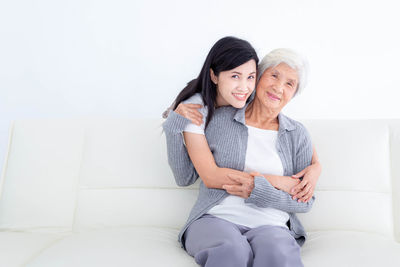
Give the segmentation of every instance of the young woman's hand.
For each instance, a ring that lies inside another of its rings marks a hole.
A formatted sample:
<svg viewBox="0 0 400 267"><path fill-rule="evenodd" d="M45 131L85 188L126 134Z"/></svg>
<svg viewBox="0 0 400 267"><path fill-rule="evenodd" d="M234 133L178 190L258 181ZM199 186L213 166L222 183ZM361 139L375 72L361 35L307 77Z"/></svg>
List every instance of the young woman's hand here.
<svg viewBox="0 0 400 267"><path fill-rule="evenodd" d="M175 110L175 112L188 119L192 121L192 123L196 124L196 125L200 126L203 122L202 118L203 116L198 110L198 109L203 107L202 105L198 104L188 104L180 103Z"/></svg>
<svg viewBox="0 0 400 267"><path fill-rule="evenodd" d="M294 196L294 192L293 194L291 191L295 186L299 185L301 181L300 180L299 178L295 179L293 178L295 177L283 176L275 179L274 183L270 183L278 189L288 193Z"/></svg>
<svg viewBox="0 0 400 267"><path fill-rule="evenodd" d="M226 190L229 194L238 196L247 199L250 195L254 187L254 176L250 174L243 172L239 173L234 173L228 174L228 177L234 182L238 183L238 185L223 185L222 188Z"/></svg>
<svg viewBox="0 0 400 267"><path fill-rule="evenodd" d="M292 176L292 178L297 179L298 179L303 176L303 177L302 181L291 189L290 194L293 195L293 199L297 199L299 203L300 202L308 202L311 198L313 195L316 184L321 173L321 166L319 162L317 162L305 168L305 169L298 173Z"/></svg>

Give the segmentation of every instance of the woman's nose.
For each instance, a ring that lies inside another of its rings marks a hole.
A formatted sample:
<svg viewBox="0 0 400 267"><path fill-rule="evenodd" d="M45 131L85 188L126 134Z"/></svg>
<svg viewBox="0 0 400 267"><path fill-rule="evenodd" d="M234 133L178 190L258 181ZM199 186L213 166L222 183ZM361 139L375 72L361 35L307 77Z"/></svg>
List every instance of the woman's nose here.
<svg viewBox="0 0 400 267"><path fill-rule="evenodd" d="M273 89L276 91L274 92L281 93L283 92L284 85L283 82L279 81L276 81L273 86Z"/></svg>
<svg viewBox="0 0 400 267"><path fill-rule="evenodd" d="M239 85L239 91L246 92L248 91L249 84L248 83L246 80L243 80Z"/></svg>

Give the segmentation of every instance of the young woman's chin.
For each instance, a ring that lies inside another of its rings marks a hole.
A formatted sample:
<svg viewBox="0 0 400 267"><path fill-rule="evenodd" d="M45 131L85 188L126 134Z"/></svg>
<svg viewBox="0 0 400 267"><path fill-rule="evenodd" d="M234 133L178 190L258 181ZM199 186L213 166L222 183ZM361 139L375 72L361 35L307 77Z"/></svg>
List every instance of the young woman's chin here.
<svg viewBox="0 0 400 267"><path fill-rule="evenodd" d="M239 109L244 107L246 103L246 101L241 101L239 102L231 103L231 104L234 108L238 108Z"/></svg>

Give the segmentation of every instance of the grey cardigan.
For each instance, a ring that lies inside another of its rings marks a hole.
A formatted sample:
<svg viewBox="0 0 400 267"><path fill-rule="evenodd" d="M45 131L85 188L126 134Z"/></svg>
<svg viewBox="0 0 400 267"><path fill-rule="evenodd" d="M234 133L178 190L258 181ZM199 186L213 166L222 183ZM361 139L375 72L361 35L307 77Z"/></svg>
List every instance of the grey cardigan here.
<svg viewBox="0 0 400 267"><path fill-rule="evenodd" d="M244 171L248 134L248 129L245 124L245 110L248 104L244 108L238 109L231 107L221 107L216 110L205 131L205 135L216 163L220 167L235 169L240 171ZM313 150L309 134L302 124L287 117L280 113L278 116L279 126L277 144L277 149L282 162L285 176L290 176L302 170L311 164ZM252 203L260 207L272 207L289 213L290 217L288 224L291 233L301 247L305 243L306 233L295 213L301 213L308 212L311 208L315 199L314 195L307 203L299 203L291 198L290 194L275 188L264 177L256 176L254 182L255 186L249 198L244 201L248 203ZM178 186L188 186L194 183L199 177L190 159L183 141L182 132L190 121L172 110L163 125L167 141L168 161ZM186 223L179 234L178 240L184 248L183 235L188 226L229 195L224 189L207 188L201 180L198 198L190 213Z"/></svg>

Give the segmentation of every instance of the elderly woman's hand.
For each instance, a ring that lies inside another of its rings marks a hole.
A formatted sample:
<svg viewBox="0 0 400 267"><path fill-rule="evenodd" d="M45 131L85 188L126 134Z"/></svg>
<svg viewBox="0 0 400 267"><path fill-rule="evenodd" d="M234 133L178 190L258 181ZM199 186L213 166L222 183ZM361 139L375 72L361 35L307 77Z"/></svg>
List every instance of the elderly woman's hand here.
<svg viewBox="0 0 400 267"><path fill-rule="evenodd" d="M180 115L192 121L192 123L198 125L199 127L202 123L203 122L202 117L203 117L201 113L198 110L198 109L203 107L202 105L198 104L186 104L180 103L174 111Z"/></svg>
<svg viewBox="0 0 400 267"><path fill-rule="evenodd" d="M229 194L238 196L247 199L250 195L254 187L254 175L243 172L240 172L242 173L234 173L228 174L228 177L233 181L237 183L239 183L239 185L223 185L222 188L226 190Z"/></svg>
<svg viewBox="0 0 400 267"><path fill-rule="evenodd" d="M305 169L298 173L292 176L292 178L297 179L303 176L303 178L301 182L296 186L291 189L290 194L293 195L292 199L297 199L299 203L300 202L308 202L311 198L313 195L316 184L321 173L321 166L319 162L317 162L313 164L305 168Z"/></svg>

